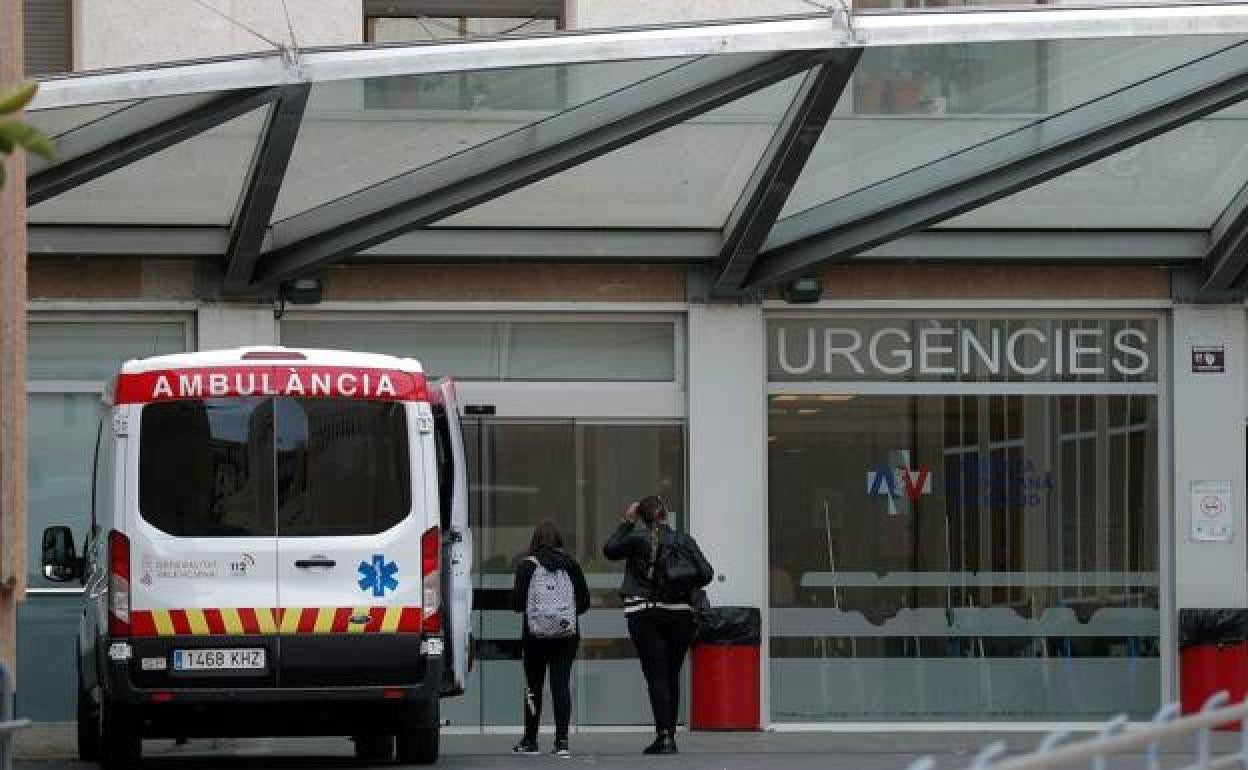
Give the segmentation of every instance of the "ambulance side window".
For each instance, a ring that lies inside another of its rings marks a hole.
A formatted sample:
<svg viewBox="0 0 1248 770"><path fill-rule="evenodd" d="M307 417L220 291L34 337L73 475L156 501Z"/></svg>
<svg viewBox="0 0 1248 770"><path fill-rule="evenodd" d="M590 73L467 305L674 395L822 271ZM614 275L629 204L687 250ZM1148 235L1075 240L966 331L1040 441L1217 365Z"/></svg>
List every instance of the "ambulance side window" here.
<svg viewBox="0 0 1248 770"><path fill-rule="evenodd" d="M443 531L451 527L452 501L454 486L454 466L449 423L444 406L436 405L433 411L435 428L434 433L438 479L440 518Z"/></svg>
<svg viewBox="0 0 1248 770"><path fill-rule="evenodd" d="M94 464L92 485L93 495L91 515L91 528L93 532L102 526L112 526L115 483L115 440L107 416L101 420L97 431L96 452Z"/></svg>

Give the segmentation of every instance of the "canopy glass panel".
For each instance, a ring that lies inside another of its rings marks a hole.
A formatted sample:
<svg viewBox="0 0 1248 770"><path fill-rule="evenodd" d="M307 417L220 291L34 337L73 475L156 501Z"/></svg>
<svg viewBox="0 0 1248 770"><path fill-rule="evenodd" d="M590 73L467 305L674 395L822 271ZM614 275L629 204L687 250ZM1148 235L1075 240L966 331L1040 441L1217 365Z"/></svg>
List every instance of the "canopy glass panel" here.
<svg viewBox="0 0 1248 770"><path fill-rule="evenodd" d="M47 137L54 138L132 105L133 101L125 101L32 111L26 112L25 121L39 129Z"/></svg>
<svg viewBox="0 0 1248 770"><path fill-rule="evenodd" d="M166 225L228 225L233 217L269 108L265 106L58 195L29 209L29 221L34 224L143 224Z"/></svg>
<svg viewBox="0 0 1248 770"><path fill-rule="evenodd" d="M390 77L320 83L314 86L273 218L277 222L401 174L463 151L683 63L685 59L658 59Z"/></svg>
<svg viewBox="0 0 1248 770"><path fill-rule="evenodd" d="M1248 111L1240 105L1184 126L1056 178L937 225L946 228L1015 228L1206 229L1212 226L1223 210L1248 180Z"/></svg>
<svg viewBox="0 0 1248 770"><path fill-rule="evenodd" d="M540 225L550 227L613 227L722 228L796 92L803 75L798 75L657 134L445 220L441 225L465 227L519 227Z"/></svg>

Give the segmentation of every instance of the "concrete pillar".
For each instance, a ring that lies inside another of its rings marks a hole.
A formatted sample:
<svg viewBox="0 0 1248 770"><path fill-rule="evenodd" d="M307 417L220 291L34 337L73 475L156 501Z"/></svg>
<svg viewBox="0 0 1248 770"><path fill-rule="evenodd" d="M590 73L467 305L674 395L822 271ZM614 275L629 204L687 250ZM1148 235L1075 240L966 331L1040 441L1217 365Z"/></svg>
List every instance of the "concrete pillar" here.
<svg viewBox="0 0 1248 770"><path fill-rule="evenodd" d="M197 327L199 350L208 350L256 345L273 345L278 343L278 322L274 319L273 308L266 306L219 304L205 304L198 309Z"/></svg>
<svg viewBox="0 0 1248 770"><path fill-rule="evenodd" d="M1173 312L1173 359L1174 546L1176 608L1223 607L1248 607L1248 560L1244 543L1248 541L1245 487L1245 417L1248 404L1248 369L1244 307L1179 305ZM1229 481L1233 483L1234 538L1228 543L1195 542L1191 537L1191 484L1195 481ZM1191 354L1192 345L1225 345L1227 370L1224 374L1192 373Z"/></svg>
<svg viewBox="0 0 1248 770"><path fill-rule="evenodd" d="M691 305L688 315L688 390L690 529L717 572L708 592L712 604L757 606L763 609L764 648L766 652L768 572L768 532L766 486L765 330L760 306ZM764 719L768 712L767 670L764 666L761 687Z"/></svg>

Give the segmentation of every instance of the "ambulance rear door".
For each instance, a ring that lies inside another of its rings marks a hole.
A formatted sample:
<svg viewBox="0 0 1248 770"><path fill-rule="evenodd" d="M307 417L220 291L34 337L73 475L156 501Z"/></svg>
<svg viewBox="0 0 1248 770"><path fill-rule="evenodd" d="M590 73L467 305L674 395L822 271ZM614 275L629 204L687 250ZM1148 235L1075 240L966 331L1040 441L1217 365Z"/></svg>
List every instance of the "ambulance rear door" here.
<svg viewBox="0 0 1248 770"><path fill-rule="evenodd" d="M279 629L282 654L279 675L281 687L409 685L421 682L424 675L422 648L423 604L427 571L436 585L440 533L436 525L436 489L426 486L426 462L432 465L429 410L428 403L344 398L283 397L275 398Z"/></svg>
<svg viewBox="0 0 1248 770"><path fill-rule="evenodd" d="M444 680L444 694L455 695L464 693L471 662L471 637L473 541L469 517L469 493L466 456L459 411L459 404L454 382L448 378L439 381L435 388L435 438L438 443L438 453L442 526L444 530L443 567L444 624L446 631L446 666Z"/></svg>
<svg viewBox="0 0 1248 770"><path fill-rule="evenodd" d="M126 514L106 534L115 589L119 576L128 580L130 633L133 642L132 681L140 688L253 688L274 686L278 652L276 643L277 557L273 502L273 401L263 398L239 397L176 400L118 406L112 429L128 434L127 449L116 465L127 470Z"/></svg>

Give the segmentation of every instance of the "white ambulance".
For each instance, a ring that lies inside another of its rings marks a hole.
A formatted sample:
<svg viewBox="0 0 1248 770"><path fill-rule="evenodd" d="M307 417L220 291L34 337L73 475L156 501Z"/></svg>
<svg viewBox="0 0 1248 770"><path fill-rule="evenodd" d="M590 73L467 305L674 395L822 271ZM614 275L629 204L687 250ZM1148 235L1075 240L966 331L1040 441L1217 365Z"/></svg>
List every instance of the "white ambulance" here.
<svg viewBox="0 0 1248 770"><path fill-rule="evenodd" d="M114 769L136 766L144 737L351 735L361 758L431 764L439 755L439 697L462 693L469 666L472 551L464 454L454 387L449 381L430 383L415 360L363 353L277 348L243 348L128 361L110 384L97 440L90 529L78 554L68 527L50 527L43 535L43 570L52 580L84 582L86 601L78 643L78 738L81 757Z"/></svg>

